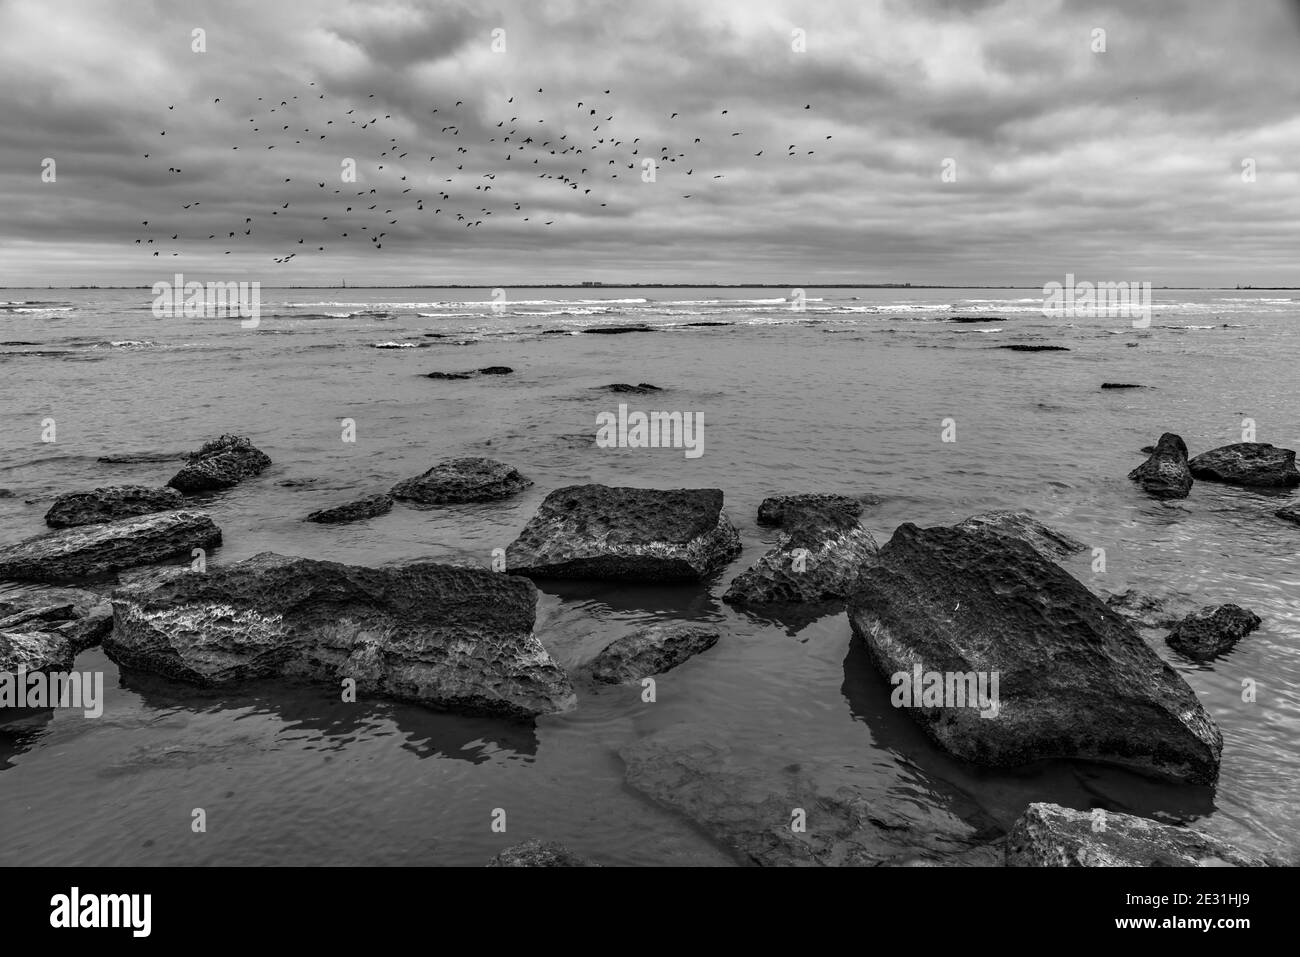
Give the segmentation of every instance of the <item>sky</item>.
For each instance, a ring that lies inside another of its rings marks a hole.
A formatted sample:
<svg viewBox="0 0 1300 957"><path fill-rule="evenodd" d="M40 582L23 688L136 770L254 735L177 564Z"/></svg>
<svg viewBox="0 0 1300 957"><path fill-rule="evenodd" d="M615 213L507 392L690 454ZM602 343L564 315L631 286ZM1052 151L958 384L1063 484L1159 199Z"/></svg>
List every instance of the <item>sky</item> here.
<svg viewBox="0 0 1300 957"><path fill-rule="evenodd" d="M294 285L477 284L502 287L575 282L1006 284L1036 287L1066 279L1199 286L1300 285L1300 15L1293 0L1100 2L909 0L716 0L452 2L213 0L0 0L0 285L150 285L180 272L188 280Z"/></svg>

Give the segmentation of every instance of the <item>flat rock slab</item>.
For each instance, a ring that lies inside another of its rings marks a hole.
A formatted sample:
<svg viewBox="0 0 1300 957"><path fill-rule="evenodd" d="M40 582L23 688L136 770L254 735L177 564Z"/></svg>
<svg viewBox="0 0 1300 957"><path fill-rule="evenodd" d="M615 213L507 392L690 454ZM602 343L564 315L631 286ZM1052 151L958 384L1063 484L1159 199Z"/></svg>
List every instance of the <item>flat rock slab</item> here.
<svg viewBox="0 0 1300 957"><path fill-rule="evenodd" d="M0 600L0 631L35 631L56 635L67 641L72 655L99 644L112 628L112 607L107 598L94 592L75 588L40 587Z"/></svg>
<svg viewBox="0 0 1300 957"><path fill-rule="evenodd" d="M56 633L37 631L0 631L0 674L15 675L19 672L71 671L75 654L67 638Z"/></svg>
<svg viewBox="0 0 1300 957"><path fill-rule="evenodd" d="M851 521L856 519L863 513L864 501L845 495L821 493L805 493L801 494L782 495L765 498L759 506L757 517L758 524L766 526L783 526L797 515L816 518L823 517L833 520L835 516Z"/></svg>
<svg viewBox="0 0 1300 957"><path fill-rule="evenodd" d="M1222 841L1188 828L1177 827L1133 815L1102 810L1080 811L1045 803L1033 803L1018 819L1007 840L1005 861L1008 866L1033 867L1146 867L1267 866L1274 862L1244 852Z"/></svg>
<svg viewBox="0 0 1300 957"><path fill-rule="evenodd" d="M1147 493L1159 499L1178 499L1187 497L1193 485L1193 470L1189 467L1187 446L1181 437L1172 433L1164 433L1150 452L1148 460L1130 472L1128 476L1131 480L1138 482Z"/></svg>
<svg viewBox="0 0 1300 957"><path fill-rule="evenodd" d="M87 492L68 493L58 496L44 518L47 525L56 528L62 528L107 522L156 512L184 509L185 497L173 487L155 488L143 486L128 485L98 488Z"/></svg>
<svg viewBox="0 0 1300 957"><path fill-rule="evenodd" d="M1035 519L1026 513L1011 511L992 511L970 516L955 527L965 530L987 530L1023 541L1050 559L1063 558L1087 550L1086 544Z"/></svg>
<svg viewBox="0 0 1300 957"><path fill-rule="evenodd" d="M992 843L996 833L975 827L946 810L922 807L886 794L836 782L833 774L814 766L788 763L778 768L763 768L761 757L693 740L685 733L670 729L639 741L621 751L628 784L662 806L684 816L745 863L767 866L864 866L934 864L988 866L999 863L1001 849ZM804 831L792 829L796 808L806 816Z"/></svg>
<svg viewBox="0 0 1300 957"><path fill-rule="evenodd" d="M488 863L488 867L597 867L602 866L597 863L572 852L559 843L531 840L505 849Z"/></svg>
<svg viewBox="0 0 1300 957"><path fill-rule="evenodd" d="M393 498L429 505L440 505L496 501L508 498L531 486L533 482L508 465L486 457L462 457L442 460L419 476L402 481L391 489Z"/></svg>
<svg viewBox="0 0 1300 957"><path fill-rule="evenodd" d="M635 683L643 678L667 672L717 643L721 633L714 627L685 622L672 622L652 625L619 639L607 646L586 666L586 670L595 681L608 684Z"/></svg>
<svg viewBox="0 0 1300 957"><path fill-rule="evenodd" d="M254 679L281 678L323 683L336 695L342 679L355 679L359 696L384 696L457 712L495 714L523 718L567 710L576 701L571 682L533 634L537 590L528 580L483 570L428 563L372 568L262 553L244 562L173 576L159 583L124 587L113 593L114 630L103 646L109 657L121 665L204 686L223 686Z"/></svg>
<svg viewBox="0 0 1300 957"><path fill-rule="evenodd" d="M312 512L304 520L316 523L329 524L345 523L373 517L389 512L393 506L393 497L386 493L380 493L346 504Z"/></svg>
<svg viewBox="0 0 1300 957"><path fill-rule="evenodd" d="M1229 650L1239 641L1260 626L1261 620L1255 613L1230 603L1217 606L1206 606L1190 614L1175 624L1173 630L1165 639L1168 645L1187 657L1200 661L1208 661Z"/></svg>
<svg viewBox="0 0 1300 957"><path fill-rule="evenodd" d="M257 475L272 464L270 458L252 445L249 438L226 434L205 444L197 451L191 454L183 468L166 484L186 494L219 490L235 486L246 478Z"/></svg>
<svg viewBox="0 0 1300 957"><path fill-rule="evenodd" d="M623 394L648 394L656 392L663 391L660 387L647 383L640 383L635 385L626 383L613 383L599 388L612 393Z"/></svg>
<svg viewBox="0 0 1300 957"><path fill-rule="evenodd" d="M1187 683L1146 645L1128 623L1070 575L1024 542L990 531L940 527L925 529L904 523L864 574L848 606L854 637L864 642L878 671L890 682L898 674L940 675L950 699L899 700L938 745L967 761L986 766L1017 766L1041 759L1072 758L1120 765L1154 777L1205 785L1217 780L1222 744L1221 732ZM955 697L963 682L948 677L984 678L986 691L998 676L998 707L987 710ZM897 696L908 682L894 683Z"/></svg>
<svg viewBox="0 0 1300 957"><path fill-rule="evenodd" d="M193 548L209 549L221 543L221 531L206 513L191 509L157 513L106 523L82 526L46 533L16 544L0 547L0 580L66 582L107 574L121 569L154 563L180 555L189 556Z"/></svg>
<svg viewBox="0 0 1300 957"><path fill-rule="evenodd" d="M518 538L506 549L507 568L513 573L539 578L593 579L652 581L699 581L734 559L742 551L739 536L723 511L723 492L718 489L684 489L666 490L584 485L559 488L548 495Z"/></svg>
<svg viewBox="0 0 1300 957"><path fill-rule="evenodd" d="M1191 459L1188 464L1193 476L1199 479L1237 485L1260 487L1290 487L1300 484L1300 474L1295 465L1296 451L1276 447L1266 443L1236 443L1203 453Z"/></svg>
<svg viewBox="0 0 1300 957"><path fill-rule="evenodd" d="M1072 351L1067 347L1052 345L1014 344L1008 344L993 347L999 349L1022 352Z"/></svg>

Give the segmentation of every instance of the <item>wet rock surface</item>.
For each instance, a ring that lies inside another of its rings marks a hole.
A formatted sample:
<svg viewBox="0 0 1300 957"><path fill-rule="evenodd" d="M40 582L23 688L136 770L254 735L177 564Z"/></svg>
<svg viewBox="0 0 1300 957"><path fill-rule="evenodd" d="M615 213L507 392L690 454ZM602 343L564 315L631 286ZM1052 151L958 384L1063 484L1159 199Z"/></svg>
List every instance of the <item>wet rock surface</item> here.
<svg viewBox="0 0 1300 957"><path fill-rule="evenodd" d="M1087 546L1082 542L1035 519L1026 513L1011 511L991 511L971 516L958 524L957 528L971 531L986 530L1025 542L1045 556L1053 560L1066 557L1086 550Z"/></svg>
<svg viewBox="0 0 1300 957"><path fill-rule="evenodd" d="M533 482L519 473L517 469L495 460L483 457L462 457L442 460L419 476L402 481L392 488L391 495L395 499L429 505L440 505L496 501L508 498L531 486Z"/></svg>
<svg viewBox="0 0 1300 957"><path fill-rule="evenodd" d="M648 626L607 645L584 669L594 681L607 684L633 683L643 678L664 673L713 646L720 638L720 632L714 627L687 622L670 622Z"/></svg>
<svg viewBox="0 0 1300 957"><path fill-rule="evenodd" d="M718 489L680 489L668 490L584 485L559 488L548 495L516 540L506 550L508 571L539 578L615 579L647 581L691 581L703 579L736 557L741 549L739 536L723 511L723 492Z"/></svg>
<svg viewBox="0 0 1300 957"><path fill-rule="evenodd" d="M1295 451L1276 447L1267 443L1237 443L1208 451L1191 459L1188 464L1193 476L1199 479L1237 485L1259 487L1291 487L1300 484L1300 474L1295 465Z"/></svg>
<svg viewBox="0 0 1300 957"><path fill-rule="evenodd" d="M384 514L392 510L394 497L386 493L380 493L350 503L316 511L306 516L305 521L324 524L337 524L361 520Z"/></svg>
<svg viewBox="0 0 1300 957"><path fill-rule="evenodd" d="M1229 603L1216 606L1206 606L1178 621L1166 639L1169 646L1184 655L1195 660L1208 661L1230 650L1235 644L1260 626L1262 620L1252 612L1237 605Z"/></svg>
<svg viewBox="0 0 1300 957"><path fill-rule="evenodd" d="M571 682L532 633L537 592L528 580L483 570L427 563L371 568L263 553L243 562L119 589L113 593L114 629L103 648L116 664L203 686L228 685L255 679L278 678L320 683L334 696L343 679L354 679L358 697L379 696L405 700L444 710L525 718L569 709L575 701Z"/></svg>
<svg viewBox="0 0 1300 957"><path fill-rule="evenodd" d="M186 494L226 489L237 485L245 479L259 474L272 464L270 458L252 445L249 438L226 434L207 443L190 455L184 467L166 484Z"/></svg>
<svg viewBox="0 0 1300 957"><path fill-rule="evenodd" d="M575 854L559 843L531 840L505 849L488 863L488 867L600 867L598 863Z"/></svg>
<svg viewBox="0 0 1300 957"><path fill-rule="evenodd" d="M888 680L897 673L938 673L946 684L948 675L998 676L998 703L991 713L955 698L956 680L949 700L923 701L908 711L937 744L963 759L986 766L1014 766L1045 758L1073 758L1116 764L1153 777L1206 785L1217 779L1223 737L1187 683L1146 645L1129 625L1070 575L1025 543L991 531L940 527L925 529L904 523L864 573L848 607L854 638L865 643L876 669Z"/></svg>
<svg viewBox="0 0 1300 957"><path fill-rule="evenodd" d="M157 512L181 509L185 506L185 497L174 488L157 488L130 485L97 488L86 492L67 493L57 497L44 518L47 525L58 528L95 524Z"/></svg>
<svg viewBox="0 0 1300 957"><path fill-rule="evenodd" d="M1193 484L1193 472L1189 467L1187 447L1181 437L1172 433L1163 433L1147 461L1130 472L1128 478L1139 483L1146 492L1157 498L1164 499L1187 498Z"/></svg>

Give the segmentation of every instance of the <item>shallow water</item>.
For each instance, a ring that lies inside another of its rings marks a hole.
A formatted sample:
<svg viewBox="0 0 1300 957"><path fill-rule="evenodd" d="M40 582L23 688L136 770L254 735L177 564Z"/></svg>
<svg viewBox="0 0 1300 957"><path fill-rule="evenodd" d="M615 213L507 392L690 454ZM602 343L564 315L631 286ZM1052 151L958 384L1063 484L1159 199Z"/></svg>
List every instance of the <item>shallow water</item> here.
<svg viewBox="0 0 1300 957"><path fill-rule="evenodd" d="M110 695L99 720L64 711L0 728L0 864L482 864L503 846L537 836L611 864L734 862L695 827L624 785L619 749L659 730L722 748L759 768L799 763L821 781L857 785L909 819L973 801L1005 828L1034 799L1184 820L1253 850L1300 855L1300 573L1294 560L1300 530L1271 516L1289 498L1197 482L1189 500L1166 505L1141 495L1125 477L1163 430L1181 433L1194 453L1242 439L1242 418L1255 419L1259 441L1297 447L1297 303L1281 292L1157 291L1150 329L1115 318L1044 319L1035 290L808 289L808 311L795 313L776 290L608 289L508 291L505 311L492 313L489 290L264 289L259 329L228 319L153 318L150 291L6 290L0 312L0 402L7 449L0 467L0 527L9 542L35 534L54 494L98 485L166 482L175 464L102 465L100 454L189 450L225 431L247 435L275 461L270 471L206 503L226 539L211 561L230 562L267 550L367 565L426 558L491 562L553 488L576 483L722 488L745 554L705 586L670 587L542 582L536 633L562 665L576 666L612 640L650 621L687 618L716 622L723 641L658 680L658 702L643 705L638 687L580 692L577 710L527 726L388 703L341 704L333 690L273 684L214 693L119 670L95 648L77 659L80 670L104 670ZM1115 769L1058 763L1006 772L981 771L944 756L888 700L889 687L854 644L842 612L798 628L723 606L725 585L778 537L754 520L763 496L810 489L879 496L862 520L883 545L898 523L944 524L988 508L1020 508L1106 551L1106 572L1093 574L1087 553L1065 566L1099 594L1133 587L1197 604L1233 601L1255 610L1265 623L1217 663L1196 666L1172 654L1157 631L1143 636L1191 685L1224 730L1222 777L1214 790L1161 785ZM302 523L307 512L383 489L448 455L485 454L517 466L537 484L509 502L393 513L336 528ZM703 413L705 454L595 447L596 414L634 409ZM420 373L474 369L510 365L513 376L435 382ZM614 397L595 388L611 382L656 383L663 393ZM656 331L612 336L546 334L643 322ZM1017 341L1069 346L1069 352L1019 353L992 348ZM1100 392L1102 381L1143 383L1151 389ZM1000 317L995 324L951 324L949 315ZM206 809L208 833L191 833L192 809ZM493 809L507 810L507 834L491 832ZM341 442L341 419L355 419L357 442ZM40 442L43 419L55 418L57 442ZM1241 701L1242 679L1258 682L1257 701ZM956 419L956 443L941 442L944 418Z"/></svg>

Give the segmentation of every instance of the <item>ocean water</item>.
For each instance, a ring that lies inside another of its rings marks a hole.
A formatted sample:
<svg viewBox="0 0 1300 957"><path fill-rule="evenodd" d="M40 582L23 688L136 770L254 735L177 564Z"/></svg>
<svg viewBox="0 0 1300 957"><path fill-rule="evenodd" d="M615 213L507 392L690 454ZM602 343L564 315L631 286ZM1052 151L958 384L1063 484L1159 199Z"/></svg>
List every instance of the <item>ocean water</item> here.
<svg viewBox="0 0 1300 957"><path fill-rule="evenodd" d="M0 536L11 542L37 533L54 494L115 483L163 484L176 464L102 465L101 454L189 450L226 431L250 436L275 466L206 504L226 539L210 560L230 563L266 550L359 564L448 559L490 563L492 550L510 543L549 490L575 483L721 488L746 551L714 580L692 587L542 582L536 633L561 665L577 666L609 642L649 622L687 618L716 623L724 637L715 647L659 679L657 703L642 703L639 687L580 691L577 710L528 724L443 714L394 702L339 703L334 689L267 684L210 692L118 669L96 648L80 655L78 669L104 671L108 698L101 719L64 711L0 728L0 864L483 864L502 847L538 836L610 864L732 864L736 859L689 822L625 786L620 749L657 732L718 749L736 766L778 769L795 763L821 783L858 785L908 822L972 802L1005 829L1031 800L1103 807L1189 823L1255 851L1300 855L1300 530L1271 515L1291 498L1198 482L1189 499L1168 505L1143 496L1125 477L1162 431L1181 433L1194 453L1242 439L1243 419L1253 419L1259 441L1297 447L1300 302L1285 292L1157 290L1149 329L1110 317L1044 318L1039 290L809 289L802 313L773 289L511 289L499 314L487 289L264 289L258 329L229 318L154 318L149 290L7 290L0 293L0 490ZM798 627L722 605L724 587L779 537L754 521L764 496L805 490L874 495L862 521L883 545L899 523L947 524L988 508L1020 508L1106 552L1106 572L1094 574L1088 553L1064 564L1099 595L1134 587L1190 604L1234 601L1258 612L1264 625L1212 665L1184 662L1151 630L1143 636L1191 684L1225 734L1221 778L1215 789L1168 786L1107 767L1056 762L994 773L946 757L888 703L889 687L854 645L843 612ZM537 483L513 501L430 510L406 509L338 528L303 523L306 513L383 489L451 455L490 455L517 467ZM596 415L628 408L702 413L705 453L595 447ZM422 373L512 366L512 376L436 382ZM618 397L598 388L612 382L654 383L664 392ZM1066 345L1068 352L1017 353L993 347L1015 342ZM588 326L646 324L652 332L581 335ZM1104 381L1146 384L1147 390L1100 391ZM207 833L191 832L193 809L206 811ZM342 442L341 419L356 421L356 443ZM507 811L507 833L490 829L496 808ZM56 442L40 441L47 418L56 420ZM955 420L956 442L940 441L946 418ZM953 315L997 318L989 323L951 323ZM1241 700L1244 680L1257 683L1256 701Z"/></svg>

